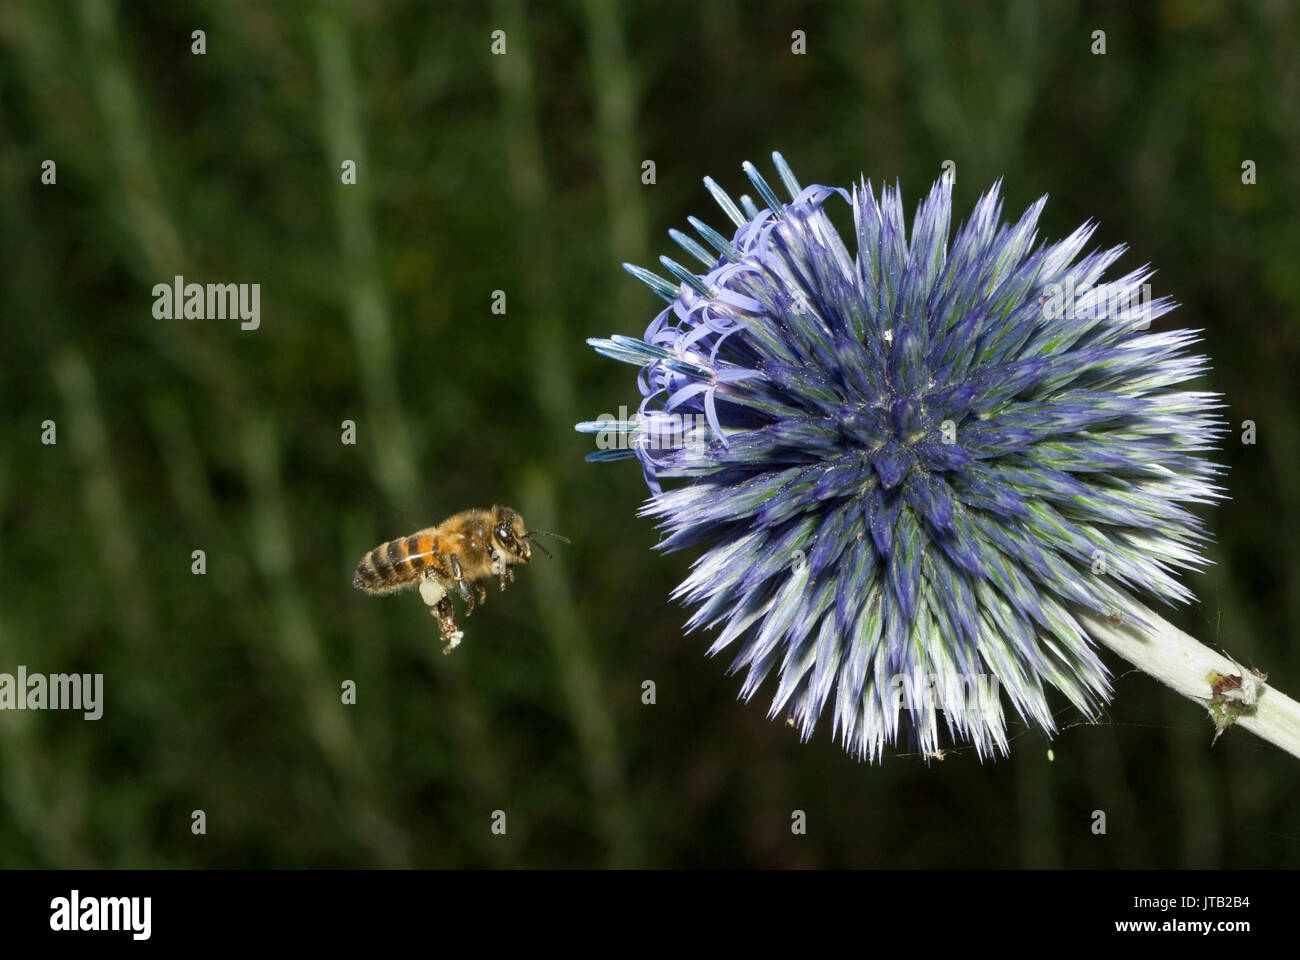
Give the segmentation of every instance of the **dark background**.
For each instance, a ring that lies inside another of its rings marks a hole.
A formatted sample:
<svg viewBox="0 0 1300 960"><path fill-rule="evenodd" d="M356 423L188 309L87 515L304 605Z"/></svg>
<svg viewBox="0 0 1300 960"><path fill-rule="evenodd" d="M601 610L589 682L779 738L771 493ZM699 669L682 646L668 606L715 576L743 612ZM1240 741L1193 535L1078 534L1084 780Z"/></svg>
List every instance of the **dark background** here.
<svg viewBox="0 0 1300 960"><path fill-rule="evenodd" d="M1213 746L1205 712L1122 665L1107 723L1087 725L1061 700L1056 740L1014 722L1012 756L983 764L962 748L933 764L894 752L875 768L848 758L823 726L810 745L765 715L772 682L748 705L667 596L692 556L652 554L656 533L634 514L646 491L634 464L585 464L592 442L571 425L638 400L633 369L597 357L583 339L644 330L660 303L618 265L680 255L665 233L692 214L725 225L700 182L708 173L735 195L749 190L739 165L781 149L804 184L900 178L910 212L949 158L956 163L955 221L1002 175L1009 217L1049 192L1039 235L1053 240L1095 216L1098 244L1131 243L1118 272L1154 262L1156 291L1181 301L1172 323L1202 329L1214 369L1202 386L1226 394L1230 501L1212 511L1213 566L1190 582L1202 602L1168 614L1176 624L1300 693L1297 392L1300 220L1300 6L1289 2L901 4L795 3L130 3L15 0L0 7L0 356L0 672L103 672L106 712L97 723L68 712L0 713L0 866L1288 866L1300 863L1300 762L1236 729ZM414 595L371 599L350 587L353 565L375 543L496 500L573 539L473 615L456 655L440 655L434 622ZM236 321L154 320L151 288L179 273L189 281L261 283L261 329L243 333ZM341 160L358 161L358 185L339 185ZM57 160L57 186L39 185L42 160ZM507 31L507 56L488 54L494 29ZM57 420L58 445L39 443L44 419ZM206 30L207 55L191 55L191 30ZM1091 811L1107 812L1108 835L1091 835ZM807 812L808 835L791 835L793 809ZM1240 444L1242 420L1257 422L1258 444ZM359 443L340 443L342 420L356 420ZM342 681L357 682L358 704L340 705ZM488 830L495 809L508 813L506 837ZM191 835L192 810L206 811L208 834ZM196 548L207 551L207 576L190 574ZM791 54L794 29L807 32L807 55ZM508 294L506 316L488 310L496 289ZM640 703L644 680L657 682L657 705ZM1258 184L1242 185L1242 161L1256 162ZM656 185L639 180L645 159L657 163ZM1090 53L1096 29L1106 30L1106 55Z"/></svg>

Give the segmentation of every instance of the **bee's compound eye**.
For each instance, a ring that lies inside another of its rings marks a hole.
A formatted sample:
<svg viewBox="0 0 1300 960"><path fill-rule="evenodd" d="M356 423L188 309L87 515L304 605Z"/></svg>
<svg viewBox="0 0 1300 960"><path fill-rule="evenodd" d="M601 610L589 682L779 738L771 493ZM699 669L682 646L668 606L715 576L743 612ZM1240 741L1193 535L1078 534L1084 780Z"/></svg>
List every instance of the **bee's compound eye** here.
<svg viewBox="0 0 1300 960"><path fill-rule="evenodd" d="M507 543L511 540L509 528L504 525L499 524L495 529L495 536L503 543Z"/></svg>

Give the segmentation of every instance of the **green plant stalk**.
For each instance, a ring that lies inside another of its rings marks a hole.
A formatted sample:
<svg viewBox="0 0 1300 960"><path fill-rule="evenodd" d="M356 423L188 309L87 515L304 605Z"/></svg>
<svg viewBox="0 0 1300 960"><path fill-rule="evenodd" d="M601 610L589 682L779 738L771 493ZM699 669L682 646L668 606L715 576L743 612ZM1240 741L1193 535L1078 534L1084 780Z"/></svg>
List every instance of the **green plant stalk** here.
<svg viewBox="0 0 1300 960"><path fill-rule="evenodd" d="M424 506L419 497L420 482L403 407L397 389L396 339L385 295L376 233L370 211L370 185L372 174L368 165L359 94L353 69L345 22L337 6L324 6L312 22L316 61L321 79L321 123L324 145L329 154L342 265L347 280L348 318L356 350L367 425L375 437L373 467L387 497L406 516L417 516ZM360 171L356 184L342 187L336 173L342 160L355 160Z"/></svg>
<svg viewBox="0 0 1300 960"><path fill-rule="evenodd" d="M335 177L343 159L356 159L359 173L356 185L342 186L335 179L336 221L348 293L347 316L355 346L367 422L375 437L372 469L397 514L410 518L421 516L428 507L422 497L411 433L396 385L401 383L396 348L398 339L388 307L372 214L362 100L353 66L345 7L340 3L321 4L310 22L317 67L321 78L321 124L323 143L331 158L331 176ZM439 677L447 686L459 761L472 794L478 799L501 796L507 779L490 748L494 733L461 664L439 665ZM512 833L501 843L477 841L476 848L497 864L509 862L517 840ZM434 664L442 659L431 642L428 649Z"/></svg>
<svg viewBox="0 0 1300 960"><path fill-rule="evenodd" d="M572 366L560 345L567 342L548 246L547 176L541 146L541 121L536 101L525 11L520 0L500 0L491 8L513 44L508 55L491 58L501 99L509 188L520 222L520 239L524 253L523 285L528 302L535 306L527 330L539 414L555 435L567 429L574 403ZM554 653L569 716L582 757L611 867L626 867L640 859L623 779L623 760L603 691L600 666L594 654L587 625L568 591L560 587L564 561L558 557L547 572L538 571L539 588L548 576L555 579L536 596L545 596L537 611ZM529 510L543 510L542 519L556 509L556 486L548 475L533 472L524 486Z"/></svg>
<svg viewBox="0 0 1300 960"><path fill-rule="evenodd" d="M352 815L359 836L385 868L410 867L409 841L403 829L388 817L377 794L377 782L370 760L339 705L336 680L330 675L308 601L295 574L294 539L278 463L279 444L268 416L249 422L242 438L246 477L251 493L252 522L249 530L253 556L263 578L269 583L276 624L274 638L280 653L303 694L308 729L341 783L352 785L350 789L340 791L342 802Z"/></svg>
<svg viewBox="0 0 1300 960"><path fill-rule="evenodd" d="M1144 672L1156 678L1185 697L1205 706L1221 729L1234 725L1242 727L1293 755L1300 758L1300 704L1269 685L1246 669L1160 618L1152 616L1153 626L1150 630L1126 621L1116 625L1107 619L1088 612L1078 611L1076 617L1093 638ZM1216 676L1241 678L1245 687L1254 689L1243 700L1234 692L1225 693L1214 688Z"/></svg>

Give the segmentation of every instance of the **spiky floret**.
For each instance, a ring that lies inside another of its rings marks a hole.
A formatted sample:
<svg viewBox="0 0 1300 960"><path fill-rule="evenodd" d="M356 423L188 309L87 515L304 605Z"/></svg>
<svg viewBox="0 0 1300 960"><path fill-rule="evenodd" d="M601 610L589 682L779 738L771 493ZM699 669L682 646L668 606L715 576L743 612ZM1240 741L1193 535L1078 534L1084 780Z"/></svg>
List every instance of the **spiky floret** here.
<svg viewBox="0 0 1300 960"><path fill-rule="evenodd" d="M687 627L720 627L711 654L738 644L733 669L748 668L741 695L748 700L775 667L780 677L770 713L787 713L809 738L823 709L832 707L834 732L850 752L874 760L905 731L928 753L939 750L939 714L952 740L972 742L980 757L1009 749L999 687L1024 720L1054 731L1045 688L1055 687L1091 718L1110 694L1107 671L1072 608L1145 622L1147 611L1135 593L1181 602L1192 596L1173 574L1200 565L1205 532L1188 505L1220 499L1216 465L1200 456L1222 433L1217 395L1177 388L1206 370L1206 359L1188 353L1194 333L1149 329L1174 303L1144 296L1150 268L1103 280L1124 247L1081 254L1096 226L1089 222L1055 245L1035 244L1043 197L1014 224L1003 224L997 183L950 240L951 183L935 182L907 234L899 188L800 186L779 154L772 156L791 200L784 204L751 164L744 167L766 209L742 196L739 206L709 178L704 182L736 228L730 240L691 217L706 247L676 230L670 235L704 270L660 258L675 283L629 264L626 268L669 303L639 339L623 336L588 341L601 354L640 366L638 417L578 424L615 442L589 459L640 458L652 495L642 510L666 529L662 550L708 545L674 595L695 609ZM848 251L822 206L836 196L851 204L857 251ZM689 481L664 490L670 477Z"/></svg>

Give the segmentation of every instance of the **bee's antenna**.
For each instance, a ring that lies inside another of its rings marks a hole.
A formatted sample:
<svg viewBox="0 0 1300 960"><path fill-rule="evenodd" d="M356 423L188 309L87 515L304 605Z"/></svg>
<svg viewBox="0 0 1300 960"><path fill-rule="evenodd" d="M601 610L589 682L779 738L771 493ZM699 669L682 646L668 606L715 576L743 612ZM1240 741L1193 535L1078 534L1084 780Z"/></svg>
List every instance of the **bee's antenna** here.
<svg viewBox="0 0 1300 960"><path fill-rule="evenodd" d="M569 539L561 535L549 531L539 530L533 530L526 533L530 542L535 544L548 558L553 558L551 552L544 547L541 543L535 541L533 538L538 535L546 536L567 543L572 543Z"/></svg>

